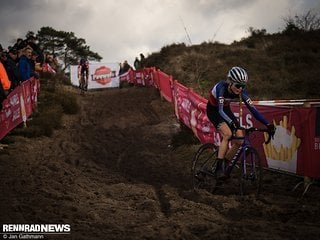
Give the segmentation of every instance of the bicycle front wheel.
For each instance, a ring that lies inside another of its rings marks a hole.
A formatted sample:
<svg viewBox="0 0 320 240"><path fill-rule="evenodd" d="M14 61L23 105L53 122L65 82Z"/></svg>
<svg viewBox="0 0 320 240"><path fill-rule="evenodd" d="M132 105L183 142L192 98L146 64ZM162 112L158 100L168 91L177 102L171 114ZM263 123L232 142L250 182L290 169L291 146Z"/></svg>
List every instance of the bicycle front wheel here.
<svg viewBox="0 0 320 240"><path fill-rule="evenodd" d="M260 157L256 149L249 147L244 152L242 157L243 157L241 166L240 185L240 194L243 195L253 193L257 196L260 194L262 187L263 170Z"/></svg>
<svg viewBox="0 0 320 240"><path fill-rule="evenodd" d="M194 190L200 189L204 189L212 193L215 189L217 182L215 175L216 165L217 161L216 160L218 152L218 149L216 145L209 143L208 143L201 146L196 153L193 159L192 171L193 185Z"/></svg>

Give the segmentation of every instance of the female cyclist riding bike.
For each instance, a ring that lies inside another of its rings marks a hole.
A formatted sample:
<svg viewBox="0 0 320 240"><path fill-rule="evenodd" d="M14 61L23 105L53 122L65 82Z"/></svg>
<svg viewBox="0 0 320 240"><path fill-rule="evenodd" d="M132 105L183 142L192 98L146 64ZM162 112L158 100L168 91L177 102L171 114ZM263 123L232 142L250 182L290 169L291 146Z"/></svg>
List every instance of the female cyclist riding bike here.
<svg viewBox="0 0 320 240"><path fill-rule="evenodd" d="M87 91L88 86L89 70L89 64L87 60L83 58L82 58L78 66L78 74L79 84L79 88L84 91Z"/></svg>
<svg viewBox="0 0 320 240"><path fill-rule="evenodd" d="M237 119L231 110L230 105L230 101L240 101L240 111L242 102L243 100L247 107L254 117L268 128L272 137L275 132L275 126L267 121L258 111L254 106L245 89L248 78L246 71L240 67L232 67L227 76L227 80L220 81L215 85L211 91L207 106L207 114L208 118L213 124L220 134L222 138L218 151L216 174L217 178L222 179L226 177L224 172L226 160L232 159L242 142L241 140L236 140L231 148L228 151L228 143L233 134L237 137L244 137L243 130L238 129L240 125Z"/></svg>

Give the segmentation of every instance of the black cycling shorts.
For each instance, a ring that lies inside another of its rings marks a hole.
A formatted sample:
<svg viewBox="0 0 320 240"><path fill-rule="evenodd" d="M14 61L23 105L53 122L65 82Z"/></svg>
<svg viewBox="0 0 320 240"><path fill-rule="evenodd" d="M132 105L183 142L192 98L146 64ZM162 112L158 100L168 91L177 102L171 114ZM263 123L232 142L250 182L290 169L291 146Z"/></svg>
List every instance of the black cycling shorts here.
<svg viewBox="0 0 320 240"><path fill-rule="evenodd" d="M206 110L208 119L212 122L216 129L218 129L220 124L224 122L228 124L224 118L220 115L218 107L213 106L208 102ZM238 123L238 121L231 110L230 106L228 106L223 108L224 111L229 118L236 123Z"/></svg>

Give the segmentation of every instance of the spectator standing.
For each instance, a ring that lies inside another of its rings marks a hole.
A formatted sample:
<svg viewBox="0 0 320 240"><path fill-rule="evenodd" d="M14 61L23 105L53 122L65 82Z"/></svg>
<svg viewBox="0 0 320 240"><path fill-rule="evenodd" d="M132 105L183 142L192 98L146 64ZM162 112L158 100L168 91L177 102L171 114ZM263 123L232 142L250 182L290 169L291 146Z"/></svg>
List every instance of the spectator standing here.
<svg viewBox="0 0 320 240"><path fill-rule="evenodd" d="M5 67L7 60L7 53L8 55L7 51L3 51L1 52L1 56L0 60Z"/></svg>
<svg viewBox="0 0 320 240"><path fill-rule="evenodd" d="M140 69L140 62L138 58L139 57L136 57L134 63L134 67L136 70Z"/></svg>
<svg viewBox="0 0 320 240"><path fill-rule="evenodd" d="M119 71L118 75L122 75L124 73L123 68L123 63L120 62L119 65Z"/></svg>
<svg viewBox="0 0 320 240"><path fill-rule="evenodd" d="M16 41L15 45L12 47L14 47L19 50L25 47L26 47L26 45L22 38L18 38Z"/></svg>
<svg viewBox="0 0 320 240"><path fill-rule="evenodd" d="M7 95L6 91L8 91L10 89L11 85L11 83L8 77L5 69L2 63L0 62L0 95L0 110L2 110L2 103L4 99L5 99Z"/></svg>
<svg viewBox="0 0 320 240"><path fill-rule="evenodd" d="M11 86L10 90L12 90L19 84L20 80L18 66L17 67L18 52L16 48L10 48L7 60L5 67L7 72L8 77L11 82Z"/></svg>
<svg viewBox="0 0 320 240"><path fill-rule="evenodd" d="M145 66L145 57L141 52L140 54L140 68L144 68Z"/></svg>
<svg viewBox="0 0 320 240"><path fill-rule="evenodd" d="M128 63L126 59L123 64L123 73L125 73L131 69L132 68Z"/></svg>
<svg viewBox="0 0 320 240"><path fill-rule="evenodd" d="M34 36L29 36L26 40L27 45L28 45L34 50L32 51L36 51L38 53L40 52L40 48L39 47L37 38Z"/></svg>
<svg viewBox="0 0 320 240"><path fill-rule="evenodd" d="M36 60L38 56L38 54L35 50L34 52L33 50L32 55L30 60L29 58L30 64L31 75L30 76L35 78L38 79L39 79L39 73L36 71L40 69L36 69L36 65L38 68L39 64L37 64Z"/></svg>
<svg viewBox="0 0 320 240"><path fill-rule="evenodd" d="M9 79L6 71L4 66L0 61L0 78L2 86L5 91L8 91L10 89L11 83Z"/></svg>
<svg viewBox="0 0 320 240"><path fill-rule="evenodd" d="M31 47L27 47L22 50L22 54L19 60L19 72L21 80L21 81L25 81L29 79L30 79L31 75L31 71L30 60L32 52L32 48Z"/></svg>

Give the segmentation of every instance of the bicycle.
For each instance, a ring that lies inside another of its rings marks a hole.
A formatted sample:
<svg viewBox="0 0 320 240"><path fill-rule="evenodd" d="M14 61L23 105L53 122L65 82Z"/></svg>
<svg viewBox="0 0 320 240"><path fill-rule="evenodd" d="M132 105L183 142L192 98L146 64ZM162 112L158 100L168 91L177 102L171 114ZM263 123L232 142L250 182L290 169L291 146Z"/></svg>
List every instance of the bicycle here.
<svg viewBox="0 0 320 240"><path fill-rule="evenodd" d="M237 129L244 130L244 137L238 137L234 136L229 140L243 140L243 142L232 159L226 163L225 172L226 177L230 178L232 172L235 168L239 168L240 191L240 195L244 195L253 190L255 191L256 195L259 195L262 187L263 170L260 157L256 149L251 145L249 135L254 132L264 132L268 133L268 140L264 143L268 144L271 139L271 135L268 129L261 129L253 127L247 128L241 127ZM210 192L214 192L219 184L223 183L223 181L219 181L216 176L216 172L218 148L219 147L212 143L207 143L200 146L193 158L192 172L193 176L193 186L194 190L200 189L204 189Z"/></svg>

